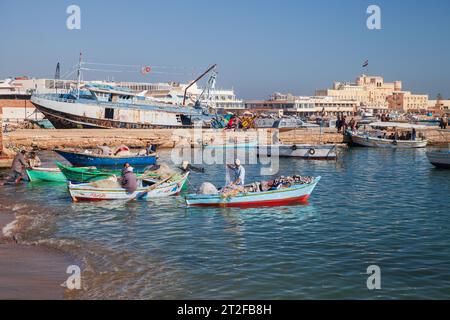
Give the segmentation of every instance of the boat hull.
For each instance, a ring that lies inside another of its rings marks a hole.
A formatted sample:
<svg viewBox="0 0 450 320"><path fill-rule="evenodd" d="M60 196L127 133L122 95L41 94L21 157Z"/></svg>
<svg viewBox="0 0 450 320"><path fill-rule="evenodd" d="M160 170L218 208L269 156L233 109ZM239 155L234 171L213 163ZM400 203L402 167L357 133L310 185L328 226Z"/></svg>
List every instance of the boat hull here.
<svg viewBox="0 0 450 320"><path fill-rule="evenodd" d="M353 143L359 146L368 147L380 148L401 149L421 148L425 148L427 144L427 140L399 140L395 141L386 139L375 138L362 135L350 134Z"/></svg>
<svg viewBox="0 0 450 320"><path fill-rule="evenodd" d="M150 200L156 198L166 197L179 194L187 180L189 174L187 173L180 178L179 180L162 184L153 190L147 191L148 187L139 187L134 193L128 193L124 188L98 188L91 184L73 184L69 183L68 186L69 192L74 202L83 201L96 201L117 200L128 201L138 199Z"/></svg>
<svg viewBox="0 0 450 320"><path fill-rule="evenodd" d="M27 175L31 183L32 182L38 181L53 182L66 182L66 178L60 170L56 168L37 168L33 169L30 169L26 170Z"/></svg>
<svg viewBox="0 0 450 320"><path fill-rule="evenodd" d="M137 129L174 128L192 127L191 115L183 114L182 111L172 112L161 110L148 110L137 105L132 108L123 106L119 104L111 105L101 103L97 104L78 103L77 101L58 99L54 98L50 99L43 96L36 95L31 98L32 103L51 123L57 129L63 129L70 128L85 129L100 128L107 129L114 128ZM105 118L106 110L113 110L117 114L116 118L112 119Z"/></svg>
<svg viewBox="0 0 450 320"><path fill-rule="evenodd" d="M300 185L296 185L292 187L284 189L263 192L249 193L243 193L233 197L228 198L224 198L220 195L188 195L186 198L186 204L189 206L204 206L233 207L254 207L275 206L279 206L306 203L317 184L321 180L318 176L312 183Z"/></svg>
<svg viewBox="0 0 450 320"><path fill-rule="evenodd" d="M333 160L337 158L338 154L337 145L269 145L265 146L258 146L258 155L268 156L291 157L295 157L304 159L315 160Z"/></svg>
<svg viewBox="0 0 450 320"><path fill-rule="evenodd" d="M448 169L450 169L450 154L448 151L446 152L432 151L428 151L426 154L428 159L431 164L439 168Z"/></svg>
<svg viewBox="0 0 450 320"><path fill-rule="evenodd" d="M74 166L83 167L106 167L110 168L121 169L125 163L129 163L131 166L138 167L143 167L155 164L156 162L156 155L145 156L123 157L110 157L79 153L60 150L53 150L57 153L63 157Z"/></svg>

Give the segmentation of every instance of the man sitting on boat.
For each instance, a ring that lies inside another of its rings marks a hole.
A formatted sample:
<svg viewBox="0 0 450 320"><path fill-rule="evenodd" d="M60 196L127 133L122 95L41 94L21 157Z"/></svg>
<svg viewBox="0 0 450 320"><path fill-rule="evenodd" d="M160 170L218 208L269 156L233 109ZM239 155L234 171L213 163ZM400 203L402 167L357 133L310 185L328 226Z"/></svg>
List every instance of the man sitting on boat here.
<svg viewBox="0 0 450 320"><path fill-rule="evenodd" d="M227 186L243 186L245 183L245 169L241 164L240 160L235 158L234 165L227 165L230 170L232 171L233 175L234 176L230 177L230 181Z"/></svg>
<svg viewBox="0 0 450 320"><path fill-rule="evenodd" d="M137 178L133 171L133 167L129 166L124 169L121 181L121 185L128 193L132 193L136 191L137 189Z"/></svg>
<svg viewBox="0 0 450 320"><path fill-rule="evenodd" d="M31 152L30 154L30 158L28 159L29 167L34 168L40 167L41 165L41 161L40 159L35 152Z"/></svg>
<svg viewBox="0 0 450 320"><path fill-rule="evenodd" d="M98 146L98 148L100 151L102 155L112 155L112 151L110 147L105 143L104 142L103 146Z"/></svg>

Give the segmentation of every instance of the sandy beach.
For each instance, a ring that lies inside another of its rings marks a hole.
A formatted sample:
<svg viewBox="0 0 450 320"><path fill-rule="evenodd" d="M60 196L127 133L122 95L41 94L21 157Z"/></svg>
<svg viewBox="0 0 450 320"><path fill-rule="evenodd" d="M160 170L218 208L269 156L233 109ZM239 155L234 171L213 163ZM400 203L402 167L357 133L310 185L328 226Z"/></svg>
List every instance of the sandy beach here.
<svg viewBox="0 0 450 320"><path fill-rule="evenodd" d="M71 259L65 254L56 250L39 246L34 246L22 245L10 237L5 237L1 231L0 234L0 300L7 299L27 299L31 300L52 299L64 299L64 287L60 285L66 280L69 275L65 273L66 269L71 263ZM0 212L0 230L3 231L6 226L15 220L14 214Z"/></svg>

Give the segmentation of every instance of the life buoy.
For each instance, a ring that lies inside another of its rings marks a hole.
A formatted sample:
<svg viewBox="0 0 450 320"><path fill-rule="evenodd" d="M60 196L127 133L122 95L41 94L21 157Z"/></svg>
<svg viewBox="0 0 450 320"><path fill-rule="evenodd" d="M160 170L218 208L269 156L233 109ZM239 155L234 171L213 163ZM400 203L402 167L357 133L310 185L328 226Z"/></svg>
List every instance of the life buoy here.
<svg viewBox="0 0 450 320"><path fill-rule="evenodd" d="M316 152L314 148L310 148L308 151L308 152L310 155L314 155Z"/></svg>
<svg viewBox="0 0 450 320"><path fill-rule="evenodd" d="M297 150L297 146L295 145L293 145L292 148L292 150L295 150L293 151Z"/></svg>

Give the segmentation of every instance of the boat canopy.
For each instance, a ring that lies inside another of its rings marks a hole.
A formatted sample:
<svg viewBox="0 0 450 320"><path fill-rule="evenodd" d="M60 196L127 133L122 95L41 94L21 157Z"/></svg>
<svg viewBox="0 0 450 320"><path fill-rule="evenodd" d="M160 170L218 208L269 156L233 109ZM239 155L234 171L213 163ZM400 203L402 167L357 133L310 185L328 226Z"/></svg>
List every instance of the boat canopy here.
<svg viewBox="0 0 450 320"><path fill-rule="evenodd" d="M386 122L374 122L369 124L371 127L386 128L406 129L410 129L410 130L414 129L418 130L423 129L427 129L428 127L423 125L419 125L407 123Z"/></svg>

